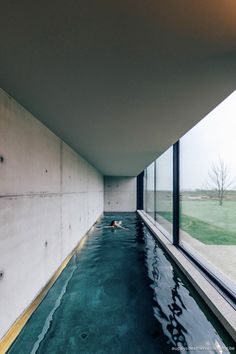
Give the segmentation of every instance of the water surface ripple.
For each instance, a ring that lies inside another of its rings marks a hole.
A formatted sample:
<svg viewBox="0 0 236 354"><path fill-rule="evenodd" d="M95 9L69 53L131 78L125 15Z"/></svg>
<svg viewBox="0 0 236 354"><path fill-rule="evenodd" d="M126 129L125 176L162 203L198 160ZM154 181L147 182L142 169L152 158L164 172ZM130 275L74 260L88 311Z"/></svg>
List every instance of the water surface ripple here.
<svg viewBox="0 0 236 354"><path fill-rule="evenodd" d="M149 354L182 352L187 353L229 353L228 347L233 347L234 343L197 295L194 290L182 274L174 265L136 214L127 214L113 215L109 214L103 217L90 233L84 247L75 255L33 315L9 351L12 354L26 354L30 353L51 354L132 354ZM128 230L112 230L107 227L113 218L121 220Z"/></svg>

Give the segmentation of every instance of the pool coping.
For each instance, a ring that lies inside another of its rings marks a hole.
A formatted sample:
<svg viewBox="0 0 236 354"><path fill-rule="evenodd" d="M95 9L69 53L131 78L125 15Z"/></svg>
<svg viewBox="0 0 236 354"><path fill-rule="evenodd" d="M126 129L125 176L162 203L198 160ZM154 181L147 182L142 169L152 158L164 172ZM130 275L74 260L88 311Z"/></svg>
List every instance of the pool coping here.
<svg viewBox="0 0 236 354"><path fill-rule="evenodd" d="M212 311L223 326L235 342L236 340L236 313L234 309L217 290L200 272L177 247L172 244L150 220L145 211L141 210L137 210L138 215L140 216L147 226L158 240L173 260L182 271L187 278L194 287L201 297Z"/></svg>

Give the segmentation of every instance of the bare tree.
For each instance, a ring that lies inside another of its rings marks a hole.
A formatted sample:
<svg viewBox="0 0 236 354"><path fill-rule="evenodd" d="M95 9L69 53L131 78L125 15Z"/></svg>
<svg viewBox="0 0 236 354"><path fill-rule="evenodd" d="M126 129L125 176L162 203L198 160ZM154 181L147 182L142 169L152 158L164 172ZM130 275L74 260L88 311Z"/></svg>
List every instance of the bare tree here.
<svg viewBox="0 0 236 354"><path fill-rule="evenodd" d="M207 184L211 186L211 188L217 191L217 196L219 203L220 207L221 205L222 207L225 196L226 191L228 190L230 186L232 186L234 179L231 179L229 171L229 169L225 163L221 158L219 158L217 163L213 163L211 167L211 169L209 173L210 182Z"/></svg>

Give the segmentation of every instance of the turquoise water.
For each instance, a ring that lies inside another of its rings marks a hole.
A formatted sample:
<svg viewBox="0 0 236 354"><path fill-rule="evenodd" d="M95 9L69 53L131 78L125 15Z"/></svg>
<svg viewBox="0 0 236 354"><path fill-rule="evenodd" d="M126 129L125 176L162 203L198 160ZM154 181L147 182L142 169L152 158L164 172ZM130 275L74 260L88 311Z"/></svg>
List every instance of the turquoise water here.
<svg viewBox="0 0 236 354"><path fill-rule="evenodd" d="M198 299L195 292L180 271L176 268L136 214L105 215L89 234L85 246L75 255L30 319L8 353L17 354L39 353L44 354L64 353L73 354L140 354L187 352L188 353L228 353L227 347L233 347L234 343L202 302ZM106 227L112 219L121 220L128 230L112 230Z"/></svg>

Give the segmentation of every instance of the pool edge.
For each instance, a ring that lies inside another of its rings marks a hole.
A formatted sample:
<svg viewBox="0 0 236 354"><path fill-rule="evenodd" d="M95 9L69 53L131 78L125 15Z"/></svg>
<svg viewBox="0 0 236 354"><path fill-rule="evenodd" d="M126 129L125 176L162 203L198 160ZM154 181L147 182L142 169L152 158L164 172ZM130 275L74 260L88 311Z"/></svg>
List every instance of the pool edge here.
<svg viewBox="0 0 236 354"><path fill-rule="evenodd" d="M149 219L146 214L143 210L138 210L137 213L142 219L146 225L161 244L173 260L181 270L194 287L204 301L215 315L217 318L234 341L236 341L236 320L235 311L233 308L223 297L197 269L177 247L172 244L168 240Z"/></svg>

